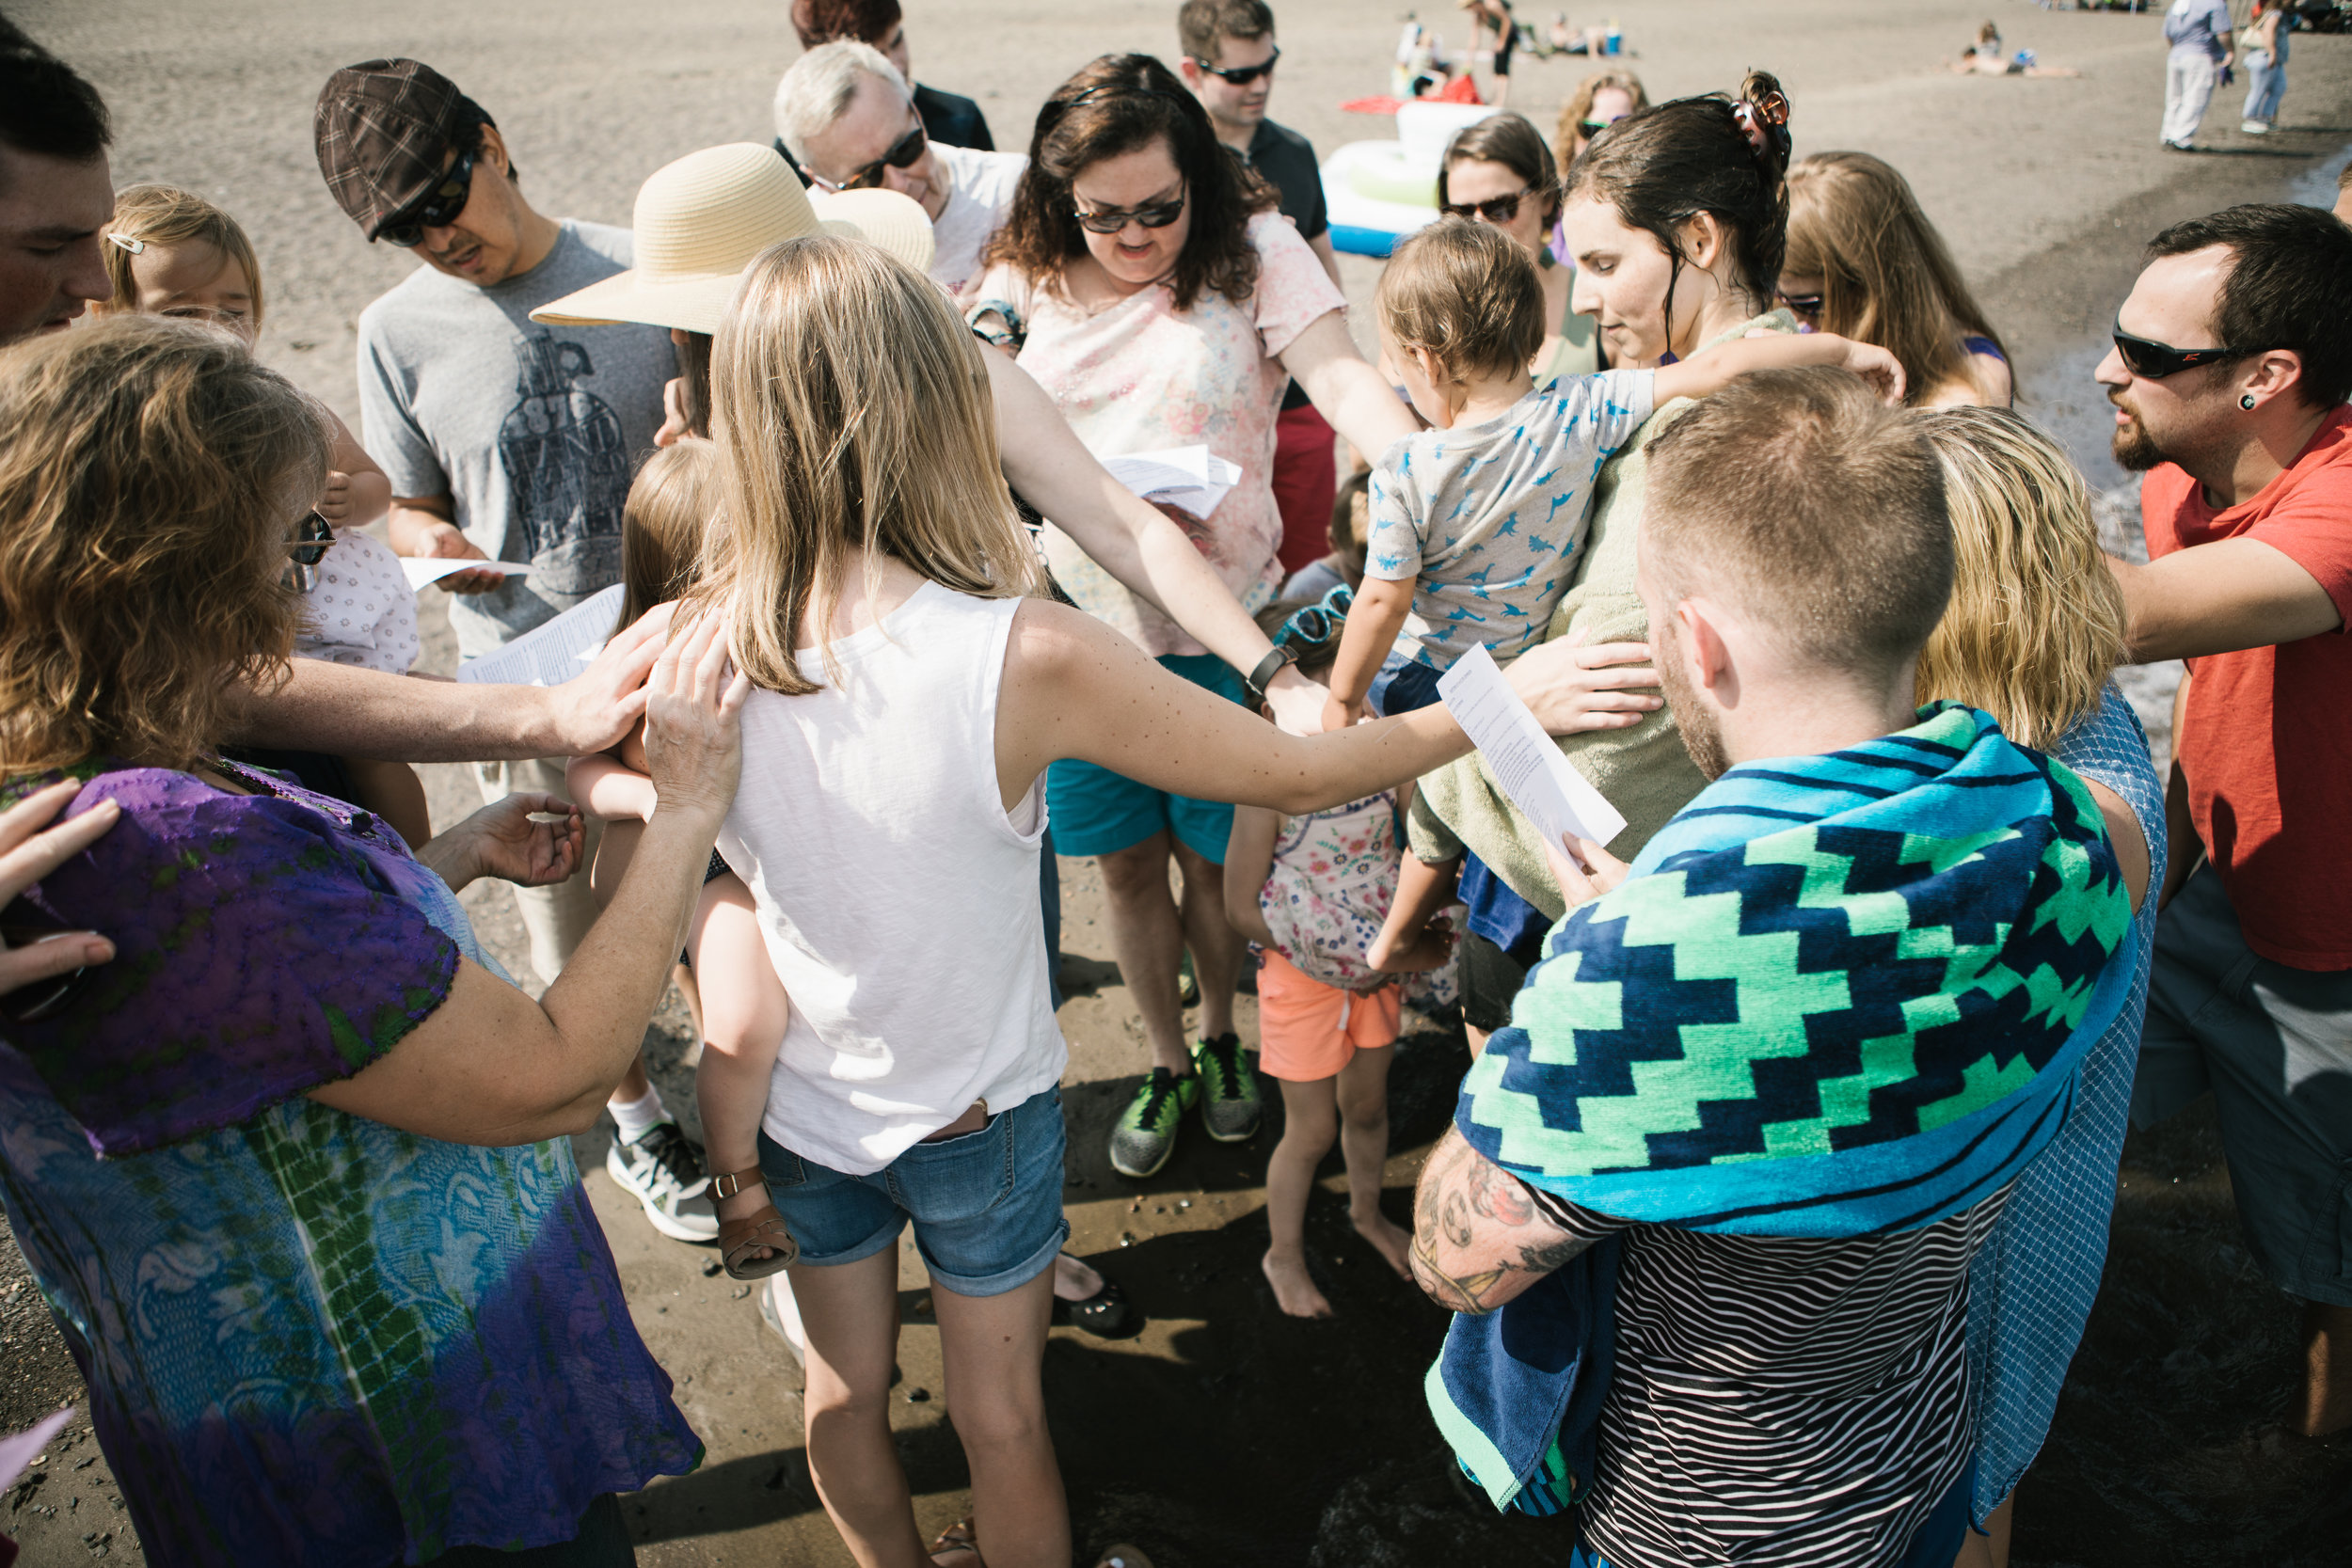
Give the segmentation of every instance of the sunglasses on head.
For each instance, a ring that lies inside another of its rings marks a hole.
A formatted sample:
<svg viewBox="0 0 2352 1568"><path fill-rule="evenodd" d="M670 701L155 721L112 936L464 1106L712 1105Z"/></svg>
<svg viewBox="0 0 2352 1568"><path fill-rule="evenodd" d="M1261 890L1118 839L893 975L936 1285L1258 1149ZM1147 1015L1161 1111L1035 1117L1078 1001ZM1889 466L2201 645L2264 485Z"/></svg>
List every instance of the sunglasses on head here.
<svg viewBox="0 0 2352 1568"><path fill-rule="evenodd" d="M885 168L907 169L921 159L928 148L927 132L919 121L880 158L865 166L848 179L837 182L825 178L804 165L801 166L811 182L823 190L834 193L876 187L882 182Z"/></svg>
<svg viewBox="0 0 2352 1568"><path fill-rule="evenodd" d="M1319 603L1294 611L1284 622L1272 641L1278 645L1287 644L1307 648L1321 647L1341 635L1353 600L1353 591L1343 585L1331 589Z"/></svg>
<svg viewBox="0 0 2352 1568"><path fill-rule="evenodd" d="M1258 65L1232 68L1219 68L1207 59L1197 55L1193 57L1198 67L1205 72L1236 87L1246 86L1261 77L1272 73L1279 57L1280 50L1277 45L1267 59Z"/></svg>
<svg viewBox="0 0 2352 1568"><path fill-rule="evenodd" d="M2184 350L2123 333L2120 327L2120 316L2111 338L2127 370L2136 377L2153 380L2165 378L2188 369L2212 365L2245 356L2254 351L2219 348Z"/></svg>
<svg viewBox="0 0 2352 1568"><path fill-rule="evenodd" d="M461 152L450 167L421 197L380 225L374 238L403 248L413 248L421 243L424 230L453 225L468 204L476 153L470 150Z"/></svg>
<svg viewBox="0 0 2352 1568"><path fill-rule="evenodd" d="M1171 201L1135 209L1089 211L1081 208L1075 210L1076 221L1088 231L1104 235L1120 233L1131 222L1151 230L1163 229L1174 223L1183 214L1188 197L1187 191L1183 191Z"/></svg>
<svg viewBox="0 0 2352 1568"><path fill-rule="evenodd" d="M1481 217L1492 224L1508 224L1516 219L1522 200L1535 192L1535 186L1530 185L1518 192L1481 201L1462 203L1448 202L1439 209L1444 215L1467 219Z"/></svg>

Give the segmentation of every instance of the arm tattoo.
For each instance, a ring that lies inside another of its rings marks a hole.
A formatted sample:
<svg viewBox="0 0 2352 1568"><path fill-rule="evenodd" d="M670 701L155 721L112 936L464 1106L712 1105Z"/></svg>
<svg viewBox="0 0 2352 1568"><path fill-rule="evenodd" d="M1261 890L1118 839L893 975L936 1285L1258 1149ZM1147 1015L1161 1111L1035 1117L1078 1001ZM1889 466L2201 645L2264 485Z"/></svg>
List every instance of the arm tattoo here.
<svg viewBox="0 0 2352 1568"><path fill-rule="evenodd" d="M1534 1278L1563 1266L1590 1246L1589 1240L1567 1234L1538 1210L1529 1190L1514 1177L1487 1161L1455 1133L1447 1134L1426 1166L1415 1196L1415 1232L1409 1265L1418 1284L1438 1303L1457 1313L1485 1314L1520 1293Z"/></svg>

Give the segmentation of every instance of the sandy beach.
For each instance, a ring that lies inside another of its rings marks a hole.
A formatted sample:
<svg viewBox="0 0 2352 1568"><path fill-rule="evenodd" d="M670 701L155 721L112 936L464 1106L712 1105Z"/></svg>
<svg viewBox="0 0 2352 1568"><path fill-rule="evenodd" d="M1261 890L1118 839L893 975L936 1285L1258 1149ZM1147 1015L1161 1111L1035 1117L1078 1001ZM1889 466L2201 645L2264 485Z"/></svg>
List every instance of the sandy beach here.
<svg viewBox="0 0 2352 1568"><path fill-rule="evenodd" d="M1419 1389L1444 1320L1346 1227L1336 1153L1308 1228L1335 1322L1284 1320L1261 1277L1264 1161L1279 1132L1279 1098L1253 1144L1217 1147L1194 1133L1157 1179L1134 1184L1110 1172L1103 1141L1147 1062L1139 1025L1117 977L1089 863L1063 862L1065 947L1095 984L1068 1004L1071 1243L1150 1316L1142 1333L1118 1342L1056 1330L1046 1385L1081 1552L1133 1540L1163 1568L1389 1568L1567 1560L1560 1526L1497 1516L1453 1486ZM2106 406L2088 377L2149 235L2173 220L2244 200L2329 199L2352 138L2352 38L2298 38L2279 132L2261 142L2236 132L2239 87L2219 94L2193 156L2158 148L2165 49L2156 16L2044 10L2020 0L1613 0L1578 24L1615 19L1654 99L1733 87L1747 67L1772 69L1789 89L1798 153L1850 147L1881 154L1908 174L2012 350L2023 409L2062 436L2113 510L2116 544L2137 529L2130 483L2106 455ZM440 67L498 119L540 211L625 225L644 176L696 147L771 137L773 83L798 52L782 0L360 5L336 0L14 0L10 15L99 86L116 115L115 180L182 182L234 212L259 248L270 304L261 354L357 425L354 320L416 264L405 252L367 245L326 193L311 153L311 103L330 70L368 56L412 55ZM2014 1560L2022 1568L2352 1562L2352 1447L2307 1452L2263 1433L2295 1374L2295 1307L2256 1274L2240 1240L2209 1107L2130 1142L2104 1291L2046 1451L2021 1491ZM601 1132L576 1142L640 1326L708 1450L701 1469L623 1500L647 1568L761 1563L848 1568L803 1463L798 1367L709 1252L660 1240L604 1174ZM980 101L1000 147L1023 147L1038 102L1087 58L1114 49L1175 54L1173 0L904 0L916 77ZM1283 55L1272 112L1322 150L1392 134L1388 120L1342 112L1342 101L1385 91L1403 6L1276 0ZM142 1554L85 1420L0 1510L33 1567ZM927 1530L966 1513L964 1461L949 1427L923 1272L909 1244L902 1253L900 1371L892 1418ZM0 1433L84 1394L11 1242L0 1240ZM1397 1054L1388 1209L1398 1220L1467 1060L1458 1033L1423 1028ZM2017 47L2082 79L1958 78L1941 69L1990 15ZM658 1080L692 1132L689 1022L675 993L647 1037ZM1511 102L1547 129L1588 65L1520 55ZM485 940L518 974L530 970L509 892L485 882L465 895ZM479 803L469 768L426 769L439 824ZM453 667L442 594L426 591L426 670ZM1343 261L1360 341L1377 264ZM2162 712L2167 677L2152 671L2132 687L2145 712ZM1425 3L1451 47L1464 41L1459 12Z"/></svg>

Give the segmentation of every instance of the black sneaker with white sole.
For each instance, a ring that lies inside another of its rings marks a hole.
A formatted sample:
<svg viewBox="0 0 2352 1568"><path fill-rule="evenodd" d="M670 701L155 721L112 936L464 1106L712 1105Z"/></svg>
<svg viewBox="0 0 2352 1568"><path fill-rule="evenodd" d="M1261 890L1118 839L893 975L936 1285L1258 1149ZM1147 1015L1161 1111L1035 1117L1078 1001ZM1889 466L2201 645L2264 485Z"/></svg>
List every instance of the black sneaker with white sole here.
<svg viewBox="0 0 2352 1568"><path fill-rule="evenodd" d="M673 1239L692 1243L714 1242L720 1229L700 1148L683 1135L675 1121L662 1120L633 1140L614 1138L605 1164L612 1180L639 1199L655 1229Z"/></svg>

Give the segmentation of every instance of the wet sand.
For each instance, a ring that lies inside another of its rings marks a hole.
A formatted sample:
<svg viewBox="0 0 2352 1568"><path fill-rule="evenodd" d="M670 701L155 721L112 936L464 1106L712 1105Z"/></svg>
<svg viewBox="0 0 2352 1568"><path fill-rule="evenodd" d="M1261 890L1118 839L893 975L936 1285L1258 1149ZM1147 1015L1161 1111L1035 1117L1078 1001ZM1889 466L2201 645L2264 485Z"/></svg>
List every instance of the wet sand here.
<svg viewBox="0 0 2352 1568"><path fill-rule="evenodd" d="M1282 1319L1261 1277L1264 1159L1279 1132L1279 1100L1253 1144L1221 1148L1194 1133L1158 1179L1136 1185L1109 1172L1102 1144L1145 1062L1140 1031L1111 965L1091 867L1064 862L1065 944L1098 988L1068 1005L1071 1245L1122 1284L1150 1324L1120 1342L1057 1329L1047 1361L1048 1397L1081 1551L1131 1539L1165 1567L1392 1568L1566 1560L1566 1532L1466 1504L1448 1481L1419 1384L1444 1321L1348 1229L1336 1155L1309 1221L1310 1253L1338 1322ZM2352 40L2298 39L2280 134L2259 144L2235 133L2235 91L2217 102L2196 157L2156 149L2164 51L2153 17L2042 11L2013 0L1920 0L1867 9L1819 0L1613 0L1636 68L1658 96L1730 87L1750 64L1775 70L1791 90L1799 151L1858 146L1908 173L2011 346L2026 409L2062 432L2101 488L2116 487L2089 368L2144 239L2166 222L2240 200L2279 198L2335 166L2352 126ZM773 79L796 53L780 2L478 6L437 0L384 8L250 0L194 9L152 0L20 0L12 14L99 82L118 115L117 181L171 178L229 205L255 234L271 294L263 355L355 420L352 320L412 263L360 243L315 176L310 104L332 67L373 55L412 54L443 66L500 120L542 210L625 224L638 181L669 158L717 140L767 138ZM2352 1457L2311 1456L2248 1433L2275 1415L2294 1379L2294 1311L2245 1258L2208 1110L2129 1144L2107 1280L2049 1446L2021 1494L2015 1561L2024 1566L2351 1561ZM726 1563L846 1564L802 1460L798 1369L711 1254L660 1240L602 1173L602 1132L577 1141L639 1323L709 1449L703 1469L626 1500L648 1568ZM917 77L979 98L1002 146L1020 143L1036 103L1085 57L1116 47L1173 53L1172 3L917 4L908 15ZM1284 0L1276 117L1330 148L1388 134L1386 122L1340 113L1339 101L1383 90L1402 8ZM925 1279L910 1247L901 1257L903 1335L893 1417L924 1526L940 1528L967 1510L966 1473L948 1422L935 1331L920 1321ZM137 1552L94 1445L83 1436L0 1510L34 1566ZM78 1382L10 1244L0 1246L0 1431L79 1394ZM1396 1057L1388 1209L1398 1221L1466 1060L1457 1032L1412 1034ZM2083 81L1951 78L1938 69L1991 13L2018 46L2086 71ZM686 1017L674 996L647 1040L666 1098L692 1123ZM1547 126L1586 65L1520 56L1516 103ZM528 972L509 894L483 884L466 897L492 948ZM464 768L428 768L437 822L452 822L479 800ZM437 594L426 594L428 669L453 659ZM1350 258L1344 281L1361 306L1377 270ZM2134 695L2160 714L2167 688L2156 673ZM1450 42L1460 42L1459 14L1430 5Z"/></svg>

